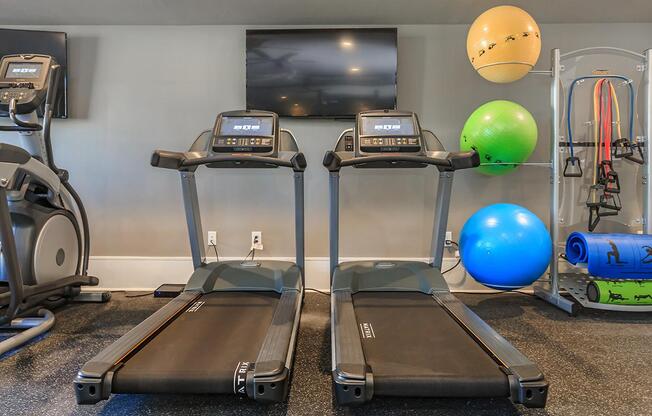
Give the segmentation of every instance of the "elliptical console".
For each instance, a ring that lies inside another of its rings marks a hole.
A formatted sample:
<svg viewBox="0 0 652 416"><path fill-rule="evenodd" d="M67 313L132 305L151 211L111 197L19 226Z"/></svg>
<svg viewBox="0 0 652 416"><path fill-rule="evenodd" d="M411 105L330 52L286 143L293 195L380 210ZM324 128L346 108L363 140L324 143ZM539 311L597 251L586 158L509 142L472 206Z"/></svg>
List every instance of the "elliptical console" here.
<svg viewBox="0 0 652 416"><path fill-rule="evenodd" d="M35 110L45 101L48 90L48 83L51 67L59 67L52 57L43 55L10 55L4 57L0 64L0 111L10 113L11 101L14 100L16 114L23 114L29 113Z"/></svg>

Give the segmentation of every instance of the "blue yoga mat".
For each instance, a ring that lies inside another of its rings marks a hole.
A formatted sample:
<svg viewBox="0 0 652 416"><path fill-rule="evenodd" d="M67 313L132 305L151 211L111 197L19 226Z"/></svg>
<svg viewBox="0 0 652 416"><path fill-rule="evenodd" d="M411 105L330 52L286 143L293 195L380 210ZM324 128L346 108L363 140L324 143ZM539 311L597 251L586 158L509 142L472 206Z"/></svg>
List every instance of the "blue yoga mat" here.
<svg viewBox="0 0 652 416"><path fill-rule="evenodd" d="M652 235L624 234L598 234L575 232L568 237L566 244L566 258L573 264L586 264L591 275L597 277L611 279L652 279Z"/></svg>

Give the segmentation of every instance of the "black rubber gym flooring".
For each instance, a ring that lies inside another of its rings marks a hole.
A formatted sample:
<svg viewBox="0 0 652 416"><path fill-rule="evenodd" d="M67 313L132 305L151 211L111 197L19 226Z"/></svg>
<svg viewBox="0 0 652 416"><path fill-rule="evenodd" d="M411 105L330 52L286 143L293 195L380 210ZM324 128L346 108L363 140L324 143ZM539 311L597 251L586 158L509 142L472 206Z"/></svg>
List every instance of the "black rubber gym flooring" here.
<svg viewBox="0 0 652 416"><path fill-rule="evenodd" d="M540 365L551 385L547 409L529 409L513 405L507 400L482 400L378 399L366 406L346 410L335 406L331 392L329 324L329 298L309 292L303 312L294 374L288 403L266 406L228 396L115 395L108 402L82 407L76 405L71 381L82 364L164 304L165 300L148 297L126 299L123 294L114 294L113 300L106 305L74 304L58 310L56 327L40 341L0 359L0 415L135 415L139 414L230 415L387 415L392 414L415 415L652 415L652 314L626 314L584 310L575 319L540 300L521 294L495 295L458 295L461 299L518 348Z"/></svg>

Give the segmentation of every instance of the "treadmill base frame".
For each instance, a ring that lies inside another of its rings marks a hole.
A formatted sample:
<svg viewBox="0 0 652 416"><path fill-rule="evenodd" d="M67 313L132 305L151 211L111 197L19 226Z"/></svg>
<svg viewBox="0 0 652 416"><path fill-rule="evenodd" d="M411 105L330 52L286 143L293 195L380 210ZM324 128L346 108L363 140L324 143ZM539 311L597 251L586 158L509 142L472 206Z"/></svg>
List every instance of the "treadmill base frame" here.
<svg viewBox="0 0 652 416"><path fill-rule="evenodd" d="M448 289L439 270L425 263L396 261L392 262L354 262L340 263L335 269L331 302L331 331L333 362L333 388L339 405L359 405L371 400L374 395L374 384L373 369L368 365L360 338L358 318L353 303L353 295L358 292L419 292L432 297L433 307L441 306L448 314L495 362L505 375L509 387L504 397L527 407L544 407L547 399L548 384L539 368L451 293ZM420 392L419 397L445 397ZM392 267L385 265L391 263Z"/></svg>

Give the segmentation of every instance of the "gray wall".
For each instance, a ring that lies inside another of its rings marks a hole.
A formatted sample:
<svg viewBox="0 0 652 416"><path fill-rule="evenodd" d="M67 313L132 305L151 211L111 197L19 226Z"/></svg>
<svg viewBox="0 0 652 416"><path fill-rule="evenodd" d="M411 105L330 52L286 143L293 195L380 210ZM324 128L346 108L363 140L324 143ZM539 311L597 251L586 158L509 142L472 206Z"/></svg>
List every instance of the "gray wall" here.
<svg viewBox="0 0 652 416"><path fill-rule="evenodd" d="M55 121L54 135L58 164L70 170L71 180L85 200L90 217L93 237L93 256L189 256L177 173L149 167L149 159L153 148L185 150L200 131L211 127L217 112L245 107L244 26L62 26L49 28L69 32L70 93L71 119ZM460 131L467 116L483 102L502 98L514 100L528 108L538 122L540 139L532 161L547 161L550 117L547 76L533 76L506 86L491 84L475 74L465 55L466 25L399 26L399 107L418 112L424 127L434 130L449 149L456 149ZM342 181L342 256L426 257L429 243L435 185L432 171L346 171ZM266 256L290 256L293 252L291 175L284 171L237 171L201 170L198 178L204 230L217 230L221 255L234 256L247 254L251 230L262 230ZM499 178L488 178L472 172L460 172L456 178L449 227L456 235L464 222L477 208L505 200L525 205L547 221L549 174L542 168L521 168L515 173ZM350 123L330 120L283 120L283 126L294 131L309 163L306 178L306 204L307 256L328 255L327 212L327 173L320 163L325 151L332 148L339 133ZM538 69L547 69L550 47L560 47L566 50L599 45L617 46L640 51L652 46L652 24L542 25L543 47Z"/></svg>

